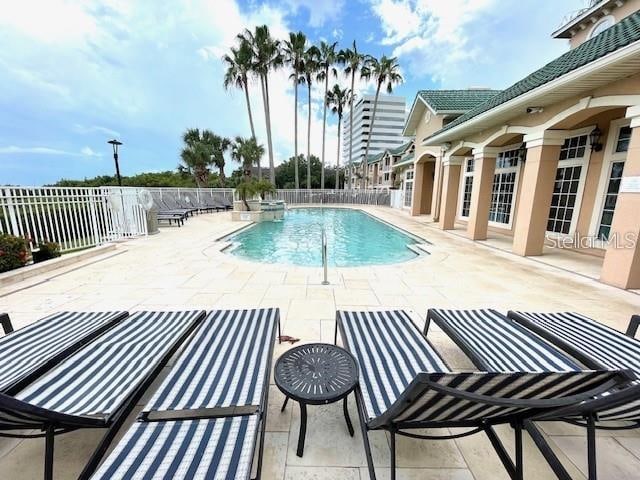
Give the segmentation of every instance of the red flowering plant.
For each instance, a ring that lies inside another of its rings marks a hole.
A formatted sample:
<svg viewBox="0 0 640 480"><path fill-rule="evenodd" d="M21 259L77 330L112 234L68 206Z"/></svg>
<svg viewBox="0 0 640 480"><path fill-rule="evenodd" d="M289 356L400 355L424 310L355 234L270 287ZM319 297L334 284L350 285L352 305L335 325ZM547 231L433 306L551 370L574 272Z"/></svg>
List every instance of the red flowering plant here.
<svg viewBox="0 0 640 480"><path fill-rule="evenodd" d="M28 245L24 238L6 234L0 234L0 272L4 272L18 268L26 265L30 258Z"/></svg>

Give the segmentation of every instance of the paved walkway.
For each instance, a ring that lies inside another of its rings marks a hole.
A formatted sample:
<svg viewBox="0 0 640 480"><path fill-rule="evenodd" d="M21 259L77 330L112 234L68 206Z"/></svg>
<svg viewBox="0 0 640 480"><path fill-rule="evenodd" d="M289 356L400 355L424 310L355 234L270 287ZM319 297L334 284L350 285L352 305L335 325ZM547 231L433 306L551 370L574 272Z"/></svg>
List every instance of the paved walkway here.
<svg viewBox="0 0 640 480"><path fill-rule="evenodd" d="M227 213L200 215L189 220L184 228L166 228L158 235L121 244L116 252L96 262L57 276L41 276L17 287L29 287L7 295L7 289L0 290L0 311L9 311L17 328L58 310L221 308L273 306L280 307L284 334L306 341L333 341L335 309L405 308L413 311L417 322L422 322L428 307L554 310L575 310L598 319L618 329L624 329L631 314L640 312L640 297L567 272L456 237L388 208L368 207L369 212L432 241L431 254L406 263L389 266L330 269L330 286L321 286L321 269L252 263L221 252L217 238L238 228ZM283 396L272 385L264 473L264 479L367 479L361 438L348 436L339 404L310 408L306 448L303 459L294 455L300 415L294 404L283 413L278 412ZM508 478L488 441L480 435L452 441L419 441L406 438L399 439L399 479L461 479L491 480ZM636 479L640 470L640 432L603 432L599 440L600 479ZM43 441L0 439L0 478L26 479L41 478ZM74 479L97 442L101 431L72 432L56 439L56 478ZM574 477L584 479L586 442L581 429L557 423L542 425L552 444ZM467 359L441 332L435 331L429 335L448 362L458 369L472 369ZM531 479L553 478L541 455L527 441L525 475ZM383 479L389 476L388 440L383 432L371 434L373 454ZM508 428L502 428L505 442L510 446L513 442ZM277 346L276 357L288 346ZM352 418L358 418L352 401Z"/></svg>

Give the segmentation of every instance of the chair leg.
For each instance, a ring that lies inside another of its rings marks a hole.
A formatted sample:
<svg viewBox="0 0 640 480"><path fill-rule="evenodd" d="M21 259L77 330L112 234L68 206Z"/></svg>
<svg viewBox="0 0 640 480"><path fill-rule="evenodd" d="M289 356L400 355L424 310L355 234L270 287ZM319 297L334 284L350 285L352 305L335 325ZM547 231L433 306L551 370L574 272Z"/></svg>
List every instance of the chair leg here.
<svg viewBox="0 0 640 480"><path fill-rule="evenodd" d="M390 476L391 480L396 480L396 434L394 429L390 429L390 457L391 455L390 464Z"/></svg>
<svg viewBox="0 0 640 480"><path fill-rule="evenodd" d="M54 447L54 427L49 426L46 428L45 441L45 453L44 476L44 480L52 480L53 478Z"/></svg>
<svg viewBox="0 0 640 480"><path fill-rule="evenodd" d="M343 411L347 425L348 430L351 437L355 436L354 435L354 430L350 418L348 410L348 396L344 398L343 403Z"/></svg>
<svg viewBox="0 0 640 480"><path fill-rule="evenodd" d="M521 422L518 422L513 425L515 436L515 474L517 480L523 480L524 477L523 472L523 444L522 427L523 427Z"/></svg>
<svg viewBox="0 0 640 480"><path fill-rule="evenodd" d="M596 437L595 418L591 413L587 418L587 440L588 480L597 480L597 469L596 446Z"/></svg>

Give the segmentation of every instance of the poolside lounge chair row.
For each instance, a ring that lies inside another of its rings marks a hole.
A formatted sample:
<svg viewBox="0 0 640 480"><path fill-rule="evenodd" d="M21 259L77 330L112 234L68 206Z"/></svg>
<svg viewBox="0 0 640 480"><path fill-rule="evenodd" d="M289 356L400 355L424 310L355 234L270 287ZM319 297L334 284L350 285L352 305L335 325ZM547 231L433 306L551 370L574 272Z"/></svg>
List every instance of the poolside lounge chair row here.
<svg viewBox="0 0 640 480"><path fill-rule="evenodd" d="M158 220L181 226L188 217L197 213L218 211L227 211L232 209L232 204L223 196L215 195L211 192L203 191L197 196L186 194L183 196L152 191L151 194L154 205L158 212Z"/></svg>
<svg viewBox="0 0 640 480"><path fill-rule="evenodd" d="M161 312L62 313L0 338L0 358L13 360L0 363L0 430L41 428L46 438L45 478L52 478L53 435L78 428L107 427L107 433L80 478L250 478L255 448L259 448L255 469L260 477L271 358L279 316L277 308L256 310ZM448 439L485 432L512 479L523 479L523 429L528 431L559 479L570 478L532 421L562 420L588 427L589 479L595 479L595 427L607 427L601 421L626 420L634 427L640 425L640 342L578 314L537 314L511 311L507 317L493 310L429 310L422 333L405 311L359 312L336 312L336 331L358 362L360 379L355 395L371 479L376 479L368 436L370 429L390 432L392 479L396 472L396 435L428 439ZM182 346L178 359L137 420L105 461L99 463L118 428L169 358ZM426 337L432 321L451 336L481 372L454 373ZM493 427L508 423L515 431L515 460L510 457ZM468 428L464 433L436 435L416 433L415 428ZM28 349L36 358L20 354L22 345L47 341L45 349ZM55 331L59 324L75 337ZM637 328L640 318L634 318L631 324Z"/></svg>

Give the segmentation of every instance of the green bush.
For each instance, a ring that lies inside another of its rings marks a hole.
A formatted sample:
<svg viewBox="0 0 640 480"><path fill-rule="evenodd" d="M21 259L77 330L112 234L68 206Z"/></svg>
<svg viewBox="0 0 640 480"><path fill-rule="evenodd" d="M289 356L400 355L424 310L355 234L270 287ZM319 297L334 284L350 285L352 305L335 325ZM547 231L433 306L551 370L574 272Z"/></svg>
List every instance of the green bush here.
<svg viewBox="0 0 640 480"><path fill-rule="evenodd" d="M24 266L29 261L29 255L27 242L23 238L5 234L0 234L0 272L5 272Z"/></svg>
<svg viewBox="0 0 640 480"><path fill-rule="evenodd" d="M40 262L58 257L61 255L60 251L60 247L58 243L52 242L44 241L39 243L37 251L33 251L33 259L35 264Z"/></svg>

